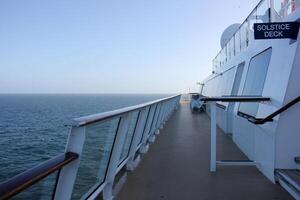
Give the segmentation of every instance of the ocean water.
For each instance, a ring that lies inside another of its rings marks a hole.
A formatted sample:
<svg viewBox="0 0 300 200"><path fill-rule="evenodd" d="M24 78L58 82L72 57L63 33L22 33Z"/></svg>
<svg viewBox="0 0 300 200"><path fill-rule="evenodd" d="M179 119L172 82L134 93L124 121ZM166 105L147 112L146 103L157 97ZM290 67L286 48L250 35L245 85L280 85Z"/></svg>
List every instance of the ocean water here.
<svg viewBox="0 0 300 200"><path fill-rule="evenodd" d="M78 117L107 111L138 104L168 96L168 95L106 95L102 94L88 95L3 95L0 95L0 176L0 183L17 174L59 154L64 152L65 147L70 129L71 120ZM92 148L85 151L92 151ZM89 148L88 144L85 148ZM55 173L51 176L55 177Z"/></svg>

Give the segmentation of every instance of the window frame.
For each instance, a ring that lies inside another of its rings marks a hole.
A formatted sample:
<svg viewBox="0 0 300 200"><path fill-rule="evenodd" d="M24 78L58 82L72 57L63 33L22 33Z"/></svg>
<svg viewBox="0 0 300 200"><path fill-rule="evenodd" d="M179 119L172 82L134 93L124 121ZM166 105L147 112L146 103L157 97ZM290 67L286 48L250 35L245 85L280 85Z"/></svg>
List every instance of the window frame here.
<svg viewBox="0 0 300 200"><path fill-rule="evenodd" d="M262 92L262 94L265 86L265 84L267 77L267 75L269 70L270 62L272 57L272 53L273 51L272 47L269 47L258 53L252 57L251 58L249 62L245 79L242 92L242 95L244 95L244 92L248 76L251 65L252 60L261 54L265 53L266 51L271 50L271 51L267 68L264 81L263 80L263 85ZM243 103L239 103L237 115L242 117L245 118L249 119L250 118L256 118L257 114L257 111L254 117L253 115L252 115L248 113L244 112L240 110L241 108L241 104ZM256 103L259 109L259 107L260 103ZM251 96L252 95L245 95L247 96ZM252 96L257 96L258 95L254 95Z"/></svg>

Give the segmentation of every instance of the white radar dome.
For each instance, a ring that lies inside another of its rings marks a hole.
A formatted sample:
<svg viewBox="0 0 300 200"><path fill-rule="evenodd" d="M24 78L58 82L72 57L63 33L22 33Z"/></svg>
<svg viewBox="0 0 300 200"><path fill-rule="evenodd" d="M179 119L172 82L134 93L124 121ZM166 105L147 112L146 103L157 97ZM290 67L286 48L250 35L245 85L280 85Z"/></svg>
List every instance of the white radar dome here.
<svg viewBox="0 0 300 200"><path fill-rule="evenodd" d="M223 50L223 48L226 44L232 37L237 30L239 29L240 25L239 23L234 23L236 24L233 24L229 26L223 31L220 42L221 47Z"/></svg>

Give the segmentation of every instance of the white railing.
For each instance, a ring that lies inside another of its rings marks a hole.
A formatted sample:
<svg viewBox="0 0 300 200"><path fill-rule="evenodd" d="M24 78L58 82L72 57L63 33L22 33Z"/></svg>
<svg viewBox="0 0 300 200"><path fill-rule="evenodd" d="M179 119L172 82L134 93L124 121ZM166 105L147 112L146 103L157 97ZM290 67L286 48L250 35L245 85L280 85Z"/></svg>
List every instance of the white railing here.
<svg viewBox="0 0 300 200"><path fill-rule="evenodd" d="M217 72L222 65L223 65L241 52L248 48L249 45L254 41L254 37L253 24L256 23L279 22L283 20L287 16L294 12L299 7L300 1L298 0L261 0L246 19L240 26L238 30L234 34L232 37L226 44L219 52L212 62L213 66L213 71Z"/></svg>
<svg viewBox="0 0 300 200"><path fill-rule="evenodd" d="M79 154L79 159L63 168L60 172L55 193L54 199L93 199L102 194L104 200L113 199L113 193L112 191L115 178L118 172L124 167L128 170L133 170L140 160L139 153L146 153L149 146L149 142L153 142L157 134L173 111L179 106L180 95L170 97L135 106L125 108L113 111L75 119L69 137L66 152L73 152Z"/></svg>
<svg viewBox="0 0 300 200"><path fill-rule="evenodd" d="M71 129L66 147L65 153L57 156L4 182L0 183L0 199L8 199L12 197L19 199L54 199L58 200L79 199L94 199L102 194L104 200L113 199L113 187L117 174L123 169L131 171L138 165L140 158L140 154L146 153L149 147L149 143L154 142L156 136L159 132L172 113L179 105L180 95L176 95L142 104L124 108L113 111L88 116L75 119Z"/></svg>

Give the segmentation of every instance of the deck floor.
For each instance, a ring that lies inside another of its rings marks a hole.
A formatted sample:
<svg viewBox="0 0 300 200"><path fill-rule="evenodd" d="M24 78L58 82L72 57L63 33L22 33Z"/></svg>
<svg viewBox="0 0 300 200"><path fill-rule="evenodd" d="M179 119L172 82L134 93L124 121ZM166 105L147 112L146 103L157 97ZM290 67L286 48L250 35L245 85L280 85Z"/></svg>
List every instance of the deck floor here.
<svg viewBox="0 0 300 200"><path fill-rule="evenodd" d="M150 147L149 152L143 156L140 164L134 171L129 173L125 184L115 199L120 200L206 200L211 199L216 200L220 199L224 200L228 199L256 200L261 199L284 200L293 199L285 190L278 185L272 183L266 178L253 166L219 166L216 173L209 172L210 152L210 120L206 114L191 114L188 105L183 104L172 116L164 127L154 143ZM230 137L223 134L218 130L217 146L218 150L218 159L246 159L245 155L242 153L232 141Z"/></svg>

